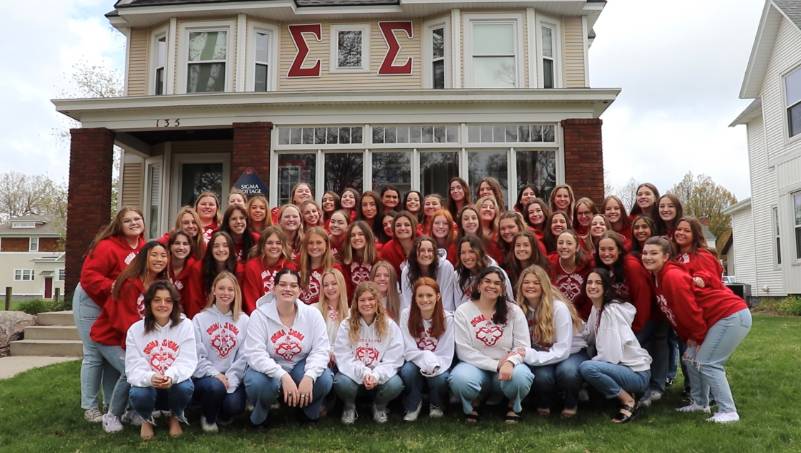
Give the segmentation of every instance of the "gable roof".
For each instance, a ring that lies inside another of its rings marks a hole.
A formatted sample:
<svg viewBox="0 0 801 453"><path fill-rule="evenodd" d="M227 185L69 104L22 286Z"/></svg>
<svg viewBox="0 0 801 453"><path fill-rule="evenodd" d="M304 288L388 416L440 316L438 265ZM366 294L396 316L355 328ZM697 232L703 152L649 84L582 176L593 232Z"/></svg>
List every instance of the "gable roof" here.
<svg viewBox="0 0 801 453"><path fill-rule="evenodd" d="M0 236L8 237L9 236L29 236L33 235L40 236L50 236L57 237L61 235L58 229L50 217L37 215L26 215L9 219L6 223L0 224ZM35 224L34 228L13 228L11 224L16 222L31 222Z"/></svg>
<svg viewBox="0 0 801 453"><path fill-rule="evenodd" d="M293 0L298 7L312 6L316 7L325 6L345 6L390 5L396 5L400 3L400 0ZM261 1L264 0L118 0L115 5L115 8L121 8L141 6L173 5L182 4L224 3L226 2Z"/></svg>

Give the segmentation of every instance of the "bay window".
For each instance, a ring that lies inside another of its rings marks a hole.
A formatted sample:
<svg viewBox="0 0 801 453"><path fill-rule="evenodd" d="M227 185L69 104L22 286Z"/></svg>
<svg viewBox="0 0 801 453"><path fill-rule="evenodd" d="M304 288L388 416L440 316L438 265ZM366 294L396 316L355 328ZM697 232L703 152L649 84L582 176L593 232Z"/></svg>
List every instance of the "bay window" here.
<svg viewBox="0 0 801 453"><path fill-rule="evenodd" d="M518 60L519 52L517 19L505 19L503 20L471 20L470 23L467 50L468 67L466 69L468 85L477 88L513 88L519 86L519 67Z"/></svg>
<svg viewBox="0 0 801 453"><path fill-rule="evenodd" d="M187 82L186 93L215 92L221 92L226 90L226 68L228 53L228 31L216 30L214 31L189 31L188 36Z"/></svg>
<svg viewBox="0 0 801 453"><path fill-rule="evenodd" d="M258 30L255 33L255 63L254 91L261 92L269 91L271 89L270 76L270 61L271 53L272 33L268 31Z"/></svg>
<svg viewBox="0 0 801 453"><path fill-rule="evenodd" d="M166 80L166 76L165 72L167 56L167 38L165 34L160 36L156 37L154 49L154 70L153 74L154 92L155 95L163 95L165 92Z"/></svg>

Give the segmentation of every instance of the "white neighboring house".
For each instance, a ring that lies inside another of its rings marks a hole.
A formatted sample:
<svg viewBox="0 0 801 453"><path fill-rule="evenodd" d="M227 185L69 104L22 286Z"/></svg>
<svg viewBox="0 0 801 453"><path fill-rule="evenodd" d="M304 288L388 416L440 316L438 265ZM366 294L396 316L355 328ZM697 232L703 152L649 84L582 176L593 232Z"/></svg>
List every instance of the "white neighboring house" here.
<svg viewBox="0 0 801 453"><path fill-rule="evenodd" d="M797 0L766 0L740 92L740 98L754 100L730 125L746 125L747 131L752 197L729 208L726 213L731 214L734 239L734 270L737 281L752 284L752 294L756 296L782 296L801 293L801 3Z"/></svg>
<svg viewBox="0 0 801 453"><path fill-rule="evenodd" d="M4 295L7 287L11 287L14 299L23 299L40 298L51 299L55 294L55 289L59 288L60 294L64 295L64 247L57 228L49 217L32 215L13 218L0 225L0 292Z"/></svg>

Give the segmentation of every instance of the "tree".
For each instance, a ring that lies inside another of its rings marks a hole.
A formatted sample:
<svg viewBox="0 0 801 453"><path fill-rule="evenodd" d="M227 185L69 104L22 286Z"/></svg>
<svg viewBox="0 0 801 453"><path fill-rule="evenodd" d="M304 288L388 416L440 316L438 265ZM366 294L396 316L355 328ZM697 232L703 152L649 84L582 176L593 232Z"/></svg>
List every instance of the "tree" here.
<svg viewBox="0 0 801 453"><path fill-rule="evenodd" d="M636 193L639 183L632 177L626 184L620 187L613 188L611 185L606 185L605 190L607 195L615 195L620 198L628 212L630 212L636 201Z"/></svg>
<svg viewBox="0 0 801 453"><path fill-rule="evenodd" d="M701 174L694 177L692 172L688 172L681 181L674 185L670 190L682 203L684 214L698 218L707 222L711 232L717 237L730 227L731 221L730 216L723 213L725 209L737 202L736 197L724 187L717 184L708 176Z"/></svg>
<svg viewBox="0 0 801 453"><path fill-rule="evenodd" d="M67 204L67 191L63 184L56 183L44 175L27 175L15 172L0 173L0 217L7 218L29 215L45 215L53 217L58 230L63 232L63 220L66 216Z"/></svg>

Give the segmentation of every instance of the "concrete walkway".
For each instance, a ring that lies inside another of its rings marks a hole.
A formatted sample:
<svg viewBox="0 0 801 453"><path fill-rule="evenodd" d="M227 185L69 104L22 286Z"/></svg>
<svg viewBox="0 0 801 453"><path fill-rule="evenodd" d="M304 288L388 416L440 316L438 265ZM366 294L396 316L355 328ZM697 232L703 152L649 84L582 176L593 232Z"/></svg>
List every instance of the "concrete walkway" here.
<svg viewBox="0 0 801 453"><path fill-rule="evenodd" d="M35 356L7 356L0 359L0 380L9 378L23 372L31 369L69 361L80 360L80 357L57 357Z"/></svg>

